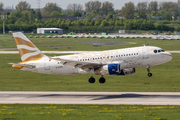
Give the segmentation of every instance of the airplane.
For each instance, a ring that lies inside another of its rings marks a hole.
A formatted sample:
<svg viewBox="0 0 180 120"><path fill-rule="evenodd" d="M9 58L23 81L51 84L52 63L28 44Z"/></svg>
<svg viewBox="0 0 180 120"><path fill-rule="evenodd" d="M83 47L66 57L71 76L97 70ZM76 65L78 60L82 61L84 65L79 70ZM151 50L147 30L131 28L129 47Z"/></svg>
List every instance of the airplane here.
<svg viewBox="0 0 180 120"><path fill-rule="evenodd" d="M105 83L106 81L107 80L103 77L106 75L114 75L121 76L135 74L136 72L136 68L141 67L146 67L148 72L148 76L150 77L153 75L150 71L150 67L153 66L165 63L171 60L173 56L169 53L158 47L152 46L144 46L122 49L109 50L97 52L91 52L79 54L59 56L50 57L45 55L21 32L12 33L15 40L22 62L18 63L10 63L14 69L16 69L20 70L40 73L47 74L65 75L84 74L91 74L91 76L88 80L90 84L95 82L95 77L94 79L93 74L97 75L101 75L101 78L99 79L99 83Z"/></svg>

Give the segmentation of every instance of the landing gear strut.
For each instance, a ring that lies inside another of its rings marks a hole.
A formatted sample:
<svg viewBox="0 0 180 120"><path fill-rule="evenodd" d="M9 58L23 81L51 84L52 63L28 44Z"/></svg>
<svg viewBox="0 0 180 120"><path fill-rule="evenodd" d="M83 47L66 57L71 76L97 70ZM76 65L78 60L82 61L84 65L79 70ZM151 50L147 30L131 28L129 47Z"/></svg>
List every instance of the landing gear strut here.
<svg viewBox="0 0 180 120"><path fill-rule="evenodd" d="M105 83L105 81L106 81L104 77L103 76L99 79L99 83Z"/></svg>
<svg viewBox="0 0 180 120"><path fill-rule="evenodd" d="M148 65L147 69L149 78L150 77L152 77L152 73L150 73L150 67Z"/></svg>
<svg viewBox="0 0 180 120"><path fill-rule="evenodd" d="M95 78L93 76L93 72L95 71L91 70L91 76L88 81L90 82L88 83L95 83Z"/></svg>

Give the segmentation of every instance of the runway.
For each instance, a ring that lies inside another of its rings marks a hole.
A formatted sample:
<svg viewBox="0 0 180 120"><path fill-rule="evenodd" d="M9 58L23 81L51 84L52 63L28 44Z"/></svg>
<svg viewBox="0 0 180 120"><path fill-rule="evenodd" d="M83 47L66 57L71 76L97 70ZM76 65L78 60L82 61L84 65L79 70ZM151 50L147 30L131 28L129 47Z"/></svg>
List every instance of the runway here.
<svg viewBox="0 0 180 120"><path fill-rule="evenodd" d="M78 54L92 52L100 52L98 51L42 51L42 53L56 54L76 54L74 53ZM0 51L0 54L19 54L19 52L17 51ZM167 51L165 52L174 53L180 53L180 51Z"/></svg>
<svg viewBox="0 0 180 120"><path fill-rule="evenodd" d="M14 92L8 91L10 92L0 92L0 103L3 104L12 104L16 103L31 104L101 104L118 105L122 104L133 105L180 105L180 92L166 92L168 93L162 92Z"/></svg>

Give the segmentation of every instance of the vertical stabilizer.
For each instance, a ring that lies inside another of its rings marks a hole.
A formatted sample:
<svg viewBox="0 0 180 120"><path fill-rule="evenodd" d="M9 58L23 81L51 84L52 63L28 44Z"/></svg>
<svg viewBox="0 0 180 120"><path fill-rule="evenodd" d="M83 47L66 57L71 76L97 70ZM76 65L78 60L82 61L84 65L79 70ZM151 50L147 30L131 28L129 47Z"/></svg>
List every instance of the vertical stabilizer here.
<svg viewBox="0 0 180 120"><path fill-rule="evenodd" d="M13 33L13 36L15 40L17 47L18 50L22 61L25 62L32 61L36 61L41 59L44 55L29 39L22 33L20 32L16 32L18 33Z"/></svg>

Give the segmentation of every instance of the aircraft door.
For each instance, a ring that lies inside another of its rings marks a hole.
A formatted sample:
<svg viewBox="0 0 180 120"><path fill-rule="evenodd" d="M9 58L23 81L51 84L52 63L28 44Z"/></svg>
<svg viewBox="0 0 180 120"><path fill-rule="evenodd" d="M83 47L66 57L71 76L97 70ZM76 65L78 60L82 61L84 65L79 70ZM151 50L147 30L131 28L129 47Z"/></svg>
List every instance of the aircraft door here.
<svg viewBox="0 0 180 120"><path fill-rule="evenodd" d="M45 59L44 62L44 69L46 70L50 70L50 61L47 59Z"/></svg>
<svg viewBox="0 0 180 120"><path fill-rule="evenodd" d="M142 49L142 55L143 59L148 59L149 57L148 49L145 45Z"/></svg>

